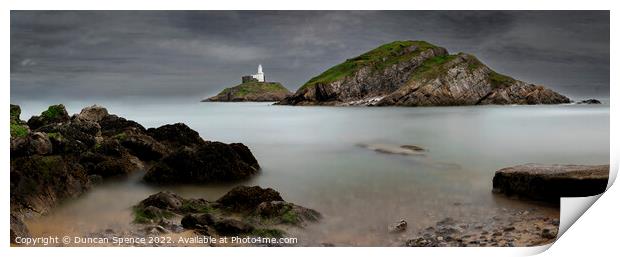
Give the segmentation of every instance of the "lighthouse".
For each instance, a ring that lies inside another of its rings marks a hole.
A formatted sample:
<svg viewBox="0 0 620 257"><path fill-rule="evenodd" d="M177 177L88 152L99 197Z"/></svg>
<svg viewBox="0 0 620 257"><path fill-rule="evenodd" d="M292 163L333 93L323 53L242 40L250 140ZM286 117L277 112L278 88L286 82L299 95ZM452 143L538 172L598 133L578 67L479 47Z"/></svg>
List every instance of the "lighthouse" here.
<svg viewBox="0 0 620 257"><path fill-rule="evenodd" d="M264 74L262 70L262 66L263 65L259 64L257 70L257 74L252 75L252 77L258 80L258 82L265 82L265 78Z"/></svg>
<svg viewBox="0 0 620 257"><path fill-rule="evenodd" d="M265 76L262 69L262 65L260 64L259 64L257 70L257 74L254 74L242 76L242 83L246 83L254 81L257 82L265 82Z"/></svg>

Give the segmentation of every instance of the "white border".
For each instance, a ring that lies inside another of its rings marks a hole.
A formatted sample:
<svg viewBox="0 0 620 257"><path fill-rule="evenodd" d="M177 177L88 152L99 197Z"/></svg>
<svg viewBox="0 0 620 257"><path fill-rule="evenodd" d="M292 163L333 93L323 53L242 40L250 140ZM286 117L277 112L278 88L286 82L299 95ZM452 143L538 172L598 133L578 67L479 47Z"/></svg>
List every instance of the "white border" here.
<svg viewBox="0 0 620 257"><path fill-rule="evenodd" d="M111 0L105 1L105 5L82 1L18 1L6 0L1 3L4 8L0 16L3 39L2 63L3 81L1 88L2 103L5 107L10 101L10 55L9 10L65 9L70 10L87 10L94 9L117 10L133 9L144 10L185 10L194 9L227 10L233 9L256 10L286 9L293 10L312 9L351 10L406 10L410 9L433 10L453 9L460 10L492 10L496 9L517 10L611 10L611 46L618 45L618 37L613 28L618 28L618 18L614 16L618 10L612 1L591 0L587 1L564 0L566 1L515 0L510 2L477 0L459 1L426 1L386 0L373 2L320 0L295 2L291 1L260 0L250 1L231 0L223 1L199 1L181 0L169 1L139 0L127 1ZM1 134L3 138L1 142L3 170L0 175L5 184L1 187L3 204L0 211L0 215L3 220L0 239L3 243L0 256L85 256L139 255L158 256L191 255L211 255L242 256L246 257L250 255L289 256L293 255L314 256L318 254L375 256L380 255L389 255L400 256L412 254L426 256L519 256L535 254L544 251L548 247L518 248L386 248L382 247L318 248L142 248L9 248L9 209L9 136L8 126L1 126ZM541 255L547 256L556 256L613 255L617 244L619 190L610 183L610 187L584 216L547 251ZM612 99L618 99L617 86L612 86L610 98L611 106L611 131L618 131L618 105ZM618 137L612 133L610 146L611 162L615 178L618 168ZM618 51L612 47L611 52L611 70L617 70ZM611 72L611 86L619 82L617 73ZM9 120L8 108L3 108L1 120Z"/></svg>

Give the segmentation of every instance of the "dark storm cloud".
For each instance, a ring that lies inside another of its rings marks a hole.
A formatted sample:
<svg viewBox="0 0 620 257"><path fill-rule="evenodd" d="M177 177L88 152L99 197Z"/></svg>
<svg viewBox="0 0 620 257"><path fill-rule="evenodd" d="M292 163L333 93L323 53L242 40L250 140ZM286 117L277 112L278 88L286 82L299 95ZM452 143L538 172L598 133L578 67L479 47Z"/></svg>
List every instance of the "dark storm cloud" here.
<svg viewBox="0 0 620 257"><path fill-rule="evenodd" d="M274 11L266 12L242 11L12 11L11 18L11 102L81 99L82 100L143 98L196 100L238 83L241 75L253 73L258 63L263 64L268 80L280 81L293 90L325 69L384 43L395 40L420 39L446 47L450 52L470 52L496 70L529 82L547 85L567 95L609 97L609 11L512 12L468 11L294 11Z"/></svg>

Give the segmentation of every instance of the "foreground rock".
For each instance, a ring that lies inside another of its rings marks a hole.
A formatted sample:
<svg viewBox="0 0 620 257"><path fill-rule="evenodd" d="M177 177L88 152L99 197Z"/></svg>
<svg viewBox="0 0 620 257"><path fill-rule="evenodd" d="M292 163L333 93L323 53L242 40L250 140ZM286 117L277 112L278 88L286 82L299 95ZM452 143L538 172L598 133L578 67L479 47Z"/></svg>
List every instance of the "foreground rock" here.
<svg viewBox="0 0 620 257"><path fill-rule="evenodd" d="M384 45L335 66L308 81L291 96L277 103L284 105L367 105L390 106L444 106L498 104L550 104L569 103L570 99L540 85L529 84L498 73L489 68L472 55L463 53L449 54L447 50L424 41L396 41Z"/></svg>
<svg viewBox="0 0 620 257"><path fill-rule="evenodd" d="M270 188L264 189L257 186L252 187L240 186L233 189L216 201L212 202L202 199L186 199L170 192L160 192L151 196L137 204L134 208L134 222L151 226L156 225L161 226L165 230L172 230L179 226L185 229L192 230L198 234L214 236L246 236L275 238L285 236L287 227L302 227L319 220L322 216L316 211L284 201L278 192Z"/></svg>
<svg viewBox="0 0 620 257"><path fill-rule="evenodd" d="M436 224L418 232L416 236L405 241L404 245L412 247L482 247L489 246L494 247L517 246L521 247L542 245L552 243L557 236L559 224L559 219L552 217L548 217L537 214L533 211L523 210L510 210L504 209L499 214L477 222L467 222L461 221L451 218L446 218L439 221Z"/></svg>
<svg viewBox="0 0 620 257"><path fill-rule="evenodd" d="M281 101L292 93L278 82L263 82L251 81L229 88L227 88L215 96L202 100L202 102L206 102L210 101L217 102L244 102L248 101L257 102L262 102L266 101L268 102Z"/></svg>
<svg viewBox="0 0 620 257"><path fill-rule="evenodd" d="M194 148L181 148L173 152L156 163L148 170L143 179L148 182L160 184L191 183L204 183L228 181L242 180L258 173L260 167L258 163L247 147L242 144L226 144L219 142L205 142Z"/></svg>
<svg viewBox="0 0 620 257"><path fill-rule="evenodd" d="M195 183L244 179L258 172L259 167L258 163L248 148L241 143L227 144L216 142L206 142L193 130L181 123L146 129L136 122L111 114L102 106L92 106L84 108L79 114L69 116L63 105L52 105L38 116L34 116L26 122L20 119L21 109L16 105L10 105L11 141L10 181L11 205L11 231L17 234L28 230L21 228L23 218L44 214L60 202L67 199L78 197L104 178L123 176L146 167L153 167L147 174L147 180L158 183L169 182L191 182Z"/></svg>
<svg viewBox="0 0 620 257"><path fill-rule="evenodd" d="M493 181L493 191L499 193L503 193L507 195L516 195L538 200L558 202L561 197L579 197L596 195L604 192L607 186L609 175L609 165L554 165L532 164L526 164L506 168L496 171Z"/></svg>

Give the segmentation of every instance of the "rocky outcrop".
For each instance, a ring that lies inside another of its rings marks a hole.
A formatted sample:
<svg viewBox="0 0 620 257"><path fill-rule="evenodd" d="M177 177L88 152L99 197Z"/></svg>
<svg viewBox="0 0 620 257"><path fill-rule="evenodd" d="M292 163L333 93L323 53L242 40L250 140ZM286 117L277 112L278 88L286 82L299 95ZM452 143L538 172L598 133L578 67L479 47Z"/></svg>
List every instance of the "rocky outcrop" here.
<svg viewBox="0 0 620 257"><path fill-rule="evenodd" d="M495 72L471 55L463 53L451 54L444 48L433 45L423 41L397 41L382 46L331 68L306 83L291 96L278 103L288 105L360 105L393 106L439 106L501 104L550 104L569 103L570 99L542 86L529 84Z"/></svg>
<svg viewBox="0 0 620 257"><path fill-rule="evenodd" d="M496 171L493 180L493 191L497 193L503 193L507 195L514 195L539 200L554 202L559 202L560 197L580 197L596 195L604 192L607 186L609 175L609 165L554 165L532 164L526 164L506 168Z"/></svg>
<svg viewBox="0 0 620 257"><path fill-rule="evenodd" d="M157 224L163 226L179 226L175 223L180 219L180 224L183 228L193 230L198 233L213 236L245 236L268 237L282 237L286 232L282 229L288 226L302 227L319 220L322 216L317 211L283 201L278 192L269 188L239 186L233 189L221 198L214 202L203 199L185 199L171 192L160 192L150 196L136 205L134 209L134 222L141 224Z"/></svg>
<svg viewBox="0 0 620 257"><path fill-rule="evenodd" d="M105 108L98 106L85 107L80 113L70 117L62 104L51 106L39 116L33 116L27 123L20 120L21 109L16 105L11 105L11 161L10 165L11 189L11 214L16 217L16 222L12 222L12 235L27 231L17 227L23 217L44 214L61 201L79 196L101 180L110 177L123 176L148 166L153 166L146 179L152 182L163 183L167 180L173 182L198 182L229 181L246 178L258 172L258 163L248 148L240 143L226 144L218 142L206 142L193 130L181 123L154 128L148 130L136 122L109 113Z"/></svg>
<svg viewBox="0 0 620 257"><path fill-rule="evenodd" d="M599 100L595 99L588 99L584 100L577 102L577 104L601 104L601 102Z"/></svg>
<svg viewBox="0 0 620 257"><path fill-rule="evenodd" d="M215 96L202 100L202 102L249 102L269 102L280 101L291 94L291 92L281 84L277 82L263 82L251 81L253 82L248 82L229 88L227 88Z"/></svg>

